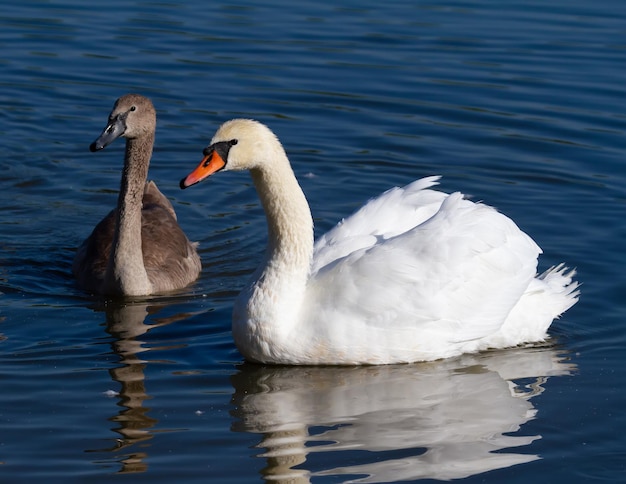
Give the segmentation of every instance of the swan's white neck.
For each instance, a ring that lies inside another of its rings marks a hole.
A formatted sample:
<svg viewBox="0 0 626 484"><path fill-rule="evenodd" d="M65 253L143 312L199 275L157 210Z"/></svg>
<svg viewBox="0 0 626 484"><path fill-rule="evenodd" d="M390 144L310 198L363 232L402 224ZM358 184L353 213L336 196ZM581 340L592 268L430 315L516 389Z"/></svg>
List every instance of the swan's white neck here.
<svg viewBox="0 0 626 484"><path fill-rule="evenodd" d="M270 170L255 169L250 172L266 215L268 230L268 262L281 263L283 269L308 274L309 267L313 249L313 223L309 207L305 197L292 171L289 166L277 168L281 165L273 165Z"/></svg>
<svg viewBox="0 0 626 484"><path fill-rule="evenodd" d="M128 295L145 295L151 293L152 285L148 277L144 264L142 248L142 201L154 139L154 135L149 135L141 138L126 140L126 150L117 209L116 228L104 282L107 292Z"/></svg>
<svg viewBox="0 0 626 484"><path fill-rule="evenodd" d="M268 360L264 356L281 345L281 338L288 338L291 331L296 330L309 273L313 249L313 222L308 204L288 161L287 157L282 148L272 155L273 161L249 170L266 214L268 229L268 244L266 254L263 262L252 277L253 282L239 295L233 314L233 335L238 346L248 359L260 361Z"/></svg>

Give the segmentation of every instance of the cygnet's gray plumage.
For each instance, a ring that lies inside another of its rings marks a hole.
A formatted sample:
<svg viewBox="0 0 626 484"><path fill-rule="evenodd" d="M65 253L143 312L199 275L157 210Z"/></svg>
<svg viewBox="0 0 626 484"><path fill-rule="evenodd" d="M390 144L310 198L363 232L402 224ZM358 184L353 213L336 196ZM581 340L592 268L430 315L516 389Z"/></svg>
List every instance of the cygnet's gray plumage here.
<svg viewBox="0 0 626 484"><path fill-rule="evenodd" d="M154 182L146 182L154 143L156 124L156 113L151 101L145 97L137 94L127 94L117 100L109 117L107 125L101 135L89 146L92 152L101 150L118 137L126 137L126 149L119 196L117 206L96 226L91 234L78 249L73 262L73 272L80 287L94 293L109 295L140 296L166 292L182 288L196 280L201 270L201 261L196 249L196 243L191 243L178 224L176 215L171 203L159 190Z"/></svg>

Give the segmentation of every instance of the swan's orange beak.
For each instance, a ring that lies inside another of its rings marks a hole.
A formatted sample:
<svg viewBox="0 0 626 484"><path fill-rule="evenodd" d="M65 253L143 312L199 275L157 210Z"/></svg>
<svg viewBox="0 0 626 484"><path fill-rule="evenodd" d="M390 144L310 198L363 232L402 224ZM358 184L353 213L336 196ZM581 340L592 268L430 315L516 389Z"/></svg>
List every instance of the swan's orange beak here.
<svg viewBox="0 0 626 484"><path fill-rule="evenodd" d="M225 162L215 149L211 149L207 154L205 151L205 156L196 168L186 177L181 180L179 188L184 189L197 183L220 170L224 168L226 164Z"/></svg>

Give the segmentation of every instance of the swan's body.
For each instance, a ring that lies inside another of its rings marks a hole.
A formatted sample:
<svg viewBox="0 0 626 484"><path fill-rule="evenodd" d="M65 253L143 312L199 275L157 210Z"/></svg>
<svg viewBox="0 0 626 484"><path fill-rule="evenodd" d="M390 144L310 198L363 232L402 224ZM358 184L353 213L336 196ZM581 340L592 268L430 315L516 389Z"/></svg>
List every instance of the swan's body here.
<svg viewBox="0 0 626 484"><path fill-rule="evenodd" d="M545 339L551 321L578 301L577 283L572 281L573 272L557 266L536 277L537 259L541 249L508 218L489 206L465 200L459 192L449 195L432 189L439 177L420 179L403 188L394 188L372 200L313 244L313 224L309 208L279 141L266 126L251 120L230 120L219 129L198 168L180 183L184 189L216 171L249 169L267 215L269 243L264 260L236 301L233 314L233 337L238 348L249 361L280 364L383 364L438 359L494 347L507 347Z"/></svg>
<svg viewBox="0 0 626 484"><path fill-rule="evenodd" d="M141 296L170 291L184 287L197 279L201 268L201 262L194 243L190 243L178 224L175 212L170 202L159 190L154 182L146 182L149 164L153 148L156 123L156 113L150 100L140 95L130 94L118 98L109 117L109 122L101 135L90 147L91 151L101 150L119 136L126 137L126 153L117 207L102 220L79 248L74 259L73 270L79 286L86 290L99 294L133 296Z"/></svg>

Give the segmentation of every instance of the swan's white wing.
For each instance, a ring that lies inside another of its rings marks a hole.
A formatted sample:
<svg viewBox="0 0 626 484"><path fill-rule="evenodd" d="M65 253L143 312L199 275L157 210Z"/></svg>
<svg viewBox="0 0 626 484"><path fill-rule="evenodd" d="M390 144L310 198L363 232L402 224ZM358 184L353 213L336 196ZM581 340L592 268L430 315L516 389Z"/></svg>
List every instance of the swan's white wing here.
<svg viewBox="0 0 626 484"><path fill-rule="evenodd" d="M406 232L429 218L436 213L447 194L426 189L438 183L440 176L432 176L417 180L404 187L394 187L368 202L352 215L342 221L332 229L320 237L315 244L311 273L315 274L319 269L358 250L374 246L381 240L385 240Z"/></svg>
<svg viewBox="0 0 626 484"><path fill-rule="evenodd" d="M352 339L350 345L377 346L374 337L392 341L392 346L415 350L417 346L445 358L445 351L454 351L450 344L480 339L498 330L535 275L539 247L509 219L490 207L465 200L459 192L448 196L443 194L444 201L434 215L408 231L388 238L378 236L376 242L319 267L310 280L307 297L316 304L316 319L331 339ZM360 334L368 334L369 341L359 341ZM421 341L414 341L415 335L419 335ZM343 225L353 224L348 219Z"/></svg>

